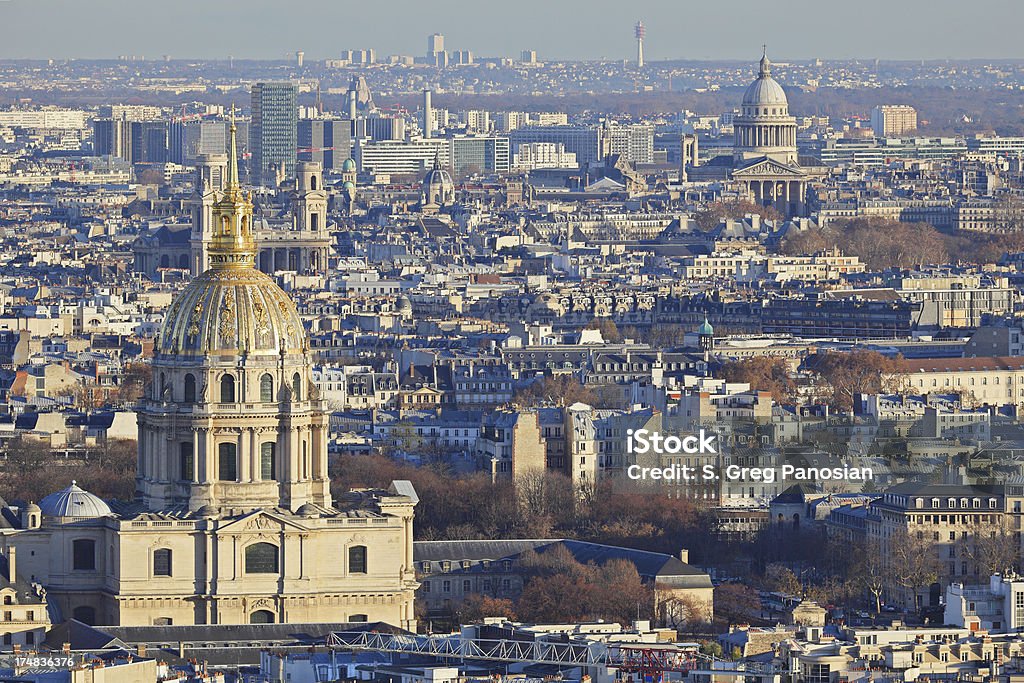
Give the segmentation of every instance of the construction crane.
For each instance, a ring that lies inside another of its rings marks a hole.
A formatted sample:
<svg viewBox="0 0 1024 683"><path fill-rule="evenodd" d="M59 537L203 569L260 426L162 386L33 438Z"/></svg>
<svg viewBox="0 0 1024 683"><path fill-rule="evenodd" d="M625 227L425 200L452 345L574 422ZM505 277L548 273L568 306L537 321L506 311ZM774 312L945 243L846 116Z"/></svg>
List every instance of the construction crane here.
<svg viewBox="0 0 1024 683"><path fill-rule="evenodd" d="M614 669L631 679L656 683L663 681L666 673L676 673L685 676L692 672L735 678L773 676L782 671L772 664L727 662L699 652L695 645L681 647L670 644L583 642L528 641L508 639L468 639L459 634L429 636L358 631L354 632L332 632L325 637L324 644L332 649L423 655L449 659L494 661L507 663L540 664L574 667L594 667Z"/></svg>

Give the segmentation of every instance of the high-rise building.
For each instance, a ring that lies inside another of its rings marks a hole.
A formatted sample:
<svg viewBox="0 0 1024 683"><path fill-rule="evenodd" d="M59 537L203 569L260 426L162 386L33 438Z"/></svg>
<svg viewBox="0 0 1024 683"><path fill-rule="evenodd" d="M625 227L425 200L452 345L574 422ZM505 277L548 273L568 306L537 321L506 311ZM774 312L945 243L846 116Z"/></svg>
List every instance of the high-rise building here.
<svg viewBox="0 0 1024 683"><path fill-rule="evenodd" d="M898 137L917 130L917 113L913 106L905 105L881 105L873 108L871 114L871 124L876 137Z"/></svg>
<svg viewBox="0 0 1024 683"><path fill-rule="evenodd" d="M296 64L297 68L302 68L304 64L304 51L296 51L295 55L296 59Z"/></svg>
<svg viewBox="0 0 1024 683"><path fill-rule="evenodd" d="M452 53L453 60L456 65L473 65L473 53L469 50L457 50Z"/></svg>
<svg viewBox="0 0 1024 683"><path fill-rule="evenodd" d="M262 82L252 85L251 100L252 118L250 126L250 148L251 154L250 177L253 184L276 186L280 179L294 176L297 153L297 85L292 82Z"/></svg>
<svg viewBox="0 0 1024 683"><path fill-rule="evenodd" d="M426 64L443 68L448 66L448 54L445 50L445 46L444 35L437 33L428 36L427 41Z"/></svg>
<svg viewBox="0 0 1024 683"><path fill-rule="evenodd" d="M405 139L406 123L404 118L396 116L386 116L372 115L367 117L357 119L355 123L355 137L360 138L368 138L375 141L400 141Z"/></svg>
<svg viewBox="0 0 1024 683"><path fill-rule="evenodd" d="M127 160L130 156L130 131L129 122L121 118L98 118L93 121L93 147L95 156L111 156Z"/></svg>
<svg viewBox="0 0 1024 683"><path fill-rule="evenodd" d="M508 137L488 136L465 136L450 138L450 165L455 175L463 175L473 173L508 173L510 169L510 149Z"/></svg>
<svg viewBox="0 0 1024 683"><path fill-rule="evenodd" d="M167 124L163 121L135 121L129 122L131 141L129 159L132 163L165 163L167 159L168 146L167 131Z"/></svg>
<svg viewBox="0 0 1024 683"><path fill-rule="evenodd" d="M175 119L170 122L168 129L169 160L174 163L193 166L198 155L219 154L227 154L227 123L222 120L189 120Z"/></svg>
<svg viewBox="0 0 1024 683"><path fill-rule="evenodd" d="M340 171L345 160L351 157L352 135L352 121L345 119L299 119L298 124L298 152L297 157L299 161L320 163L324 171Z"/></svg>
<svg viewBox="0 0 1024 683"><path fill-rule="evenodd" d="M654 158L654 129L652 125L642 124L622 125L606 122L603 138L605 146L605 155L617 155L626 160L641 163L652 163Z"/></svg>
<svg viewBox="0 0 1024 683"><path fill-rule="evenodd" d="M561 143L566 151L576 154L579 164L585 164L598 161L601 157L602 151L602 128L594 126L562 125L541 126L530 126L520 127L509 134L513 151L518 151L519 144L539 142Z"/></svg>
<svg viewBox="0 0 1024 683"><path fill-rule="evenodd" d="M537 63L538 59L536 50L522 50L520 61L525 64L529 64L532 65Z"/></svg>

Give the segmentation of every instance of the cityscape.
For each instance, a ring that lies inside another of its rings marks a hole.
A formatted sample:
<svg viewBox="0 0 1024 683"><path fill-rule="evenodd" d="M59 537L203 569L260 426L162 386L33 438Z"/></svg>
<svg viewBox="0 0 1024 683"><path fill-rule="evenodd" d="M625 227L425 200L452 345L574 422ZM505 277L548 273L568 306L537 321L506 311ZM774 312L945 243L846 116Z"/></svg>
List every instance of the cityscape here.
<svg viewBox="0 0 1024 683"><path fill-rule="evenodd" d="M606 37L588 42L583 25L519 35L515 54L480 53L501 31L501 12L486 6L415 27L419 42L393 53L376 32L341 31L330 46L282 24L279 44L232 56L233 41L207 52L183 35L179 55L134 54L136 35L96 44L107 58L62 56L85 48L70 39L44 59L18 35L0 53L0 682L46 683L954 683L1020 683L1024 665L1024 57L993 58L970 40L948 58L888 58L936 40L923 20L900 49L866 36L865 57L806 56L797 26L713 56L691 56L661 12L639 6L600 17ZM262 32L275 14L217 9L219 32ZM27 32L30 2L0 2L0 22ZM120 3L90 0L99 23Z"/></svg>

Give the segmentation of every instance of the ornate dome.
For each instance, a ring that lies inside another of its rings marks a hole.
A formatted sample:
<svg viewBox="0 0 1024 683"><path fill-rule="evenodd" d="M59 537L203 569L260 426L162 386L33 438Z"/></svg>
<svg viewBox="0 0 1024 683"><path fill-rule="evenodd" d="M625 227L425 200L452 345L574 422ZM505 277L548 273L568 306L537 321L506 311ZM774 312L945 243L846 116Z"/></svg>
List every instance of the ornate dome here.
<svg viewBox="0 0 1024 683"><path fill-rule="evenodd" d="M156 353L170 355L203 356L220 352L232 354L298 352L306 350L306 335L294 304L269 276L255 269L256 248L252 223L252 201L242 191L238 181L235 124L232 116L230 139L231 152L226 176L224 197L214 205L215 234L210 246L210 268L187 286L174 300L167 312L158 340Z"/></svg>
<svg viewBox="0 0 1024 683"><path fill-rule="evenodd" d="M758 77L745 91L742 103L743 107L750 106L788 107L788 100L784 90L780 84L770 76L770 62L765 54L761 59Z"/></svg>
<svg viewBox="0 0 1024 683"><path fill-rule="evenodd" d="M355 161L351 158L347 158L343 163L341 169L342 172L352 172L356 170L356 166Z"/></svg>
<svg viewBox="0 0 1024 683"><path fill-rule="evenodd" d="M423 186L426 187L433 185L451 186L453 183L450 174L441 167L439 157L435 157L435 161L433 166L430 171L426 174L423 180Z"/></svg>
<svg viewBox="0 0 1024 683"><path fill-rule="evenodd" d="M713 336L714 330L706 317L704 321L699 327L698 330L698 334L702 336Z"/></svg>
<svg viewBox="0 0 1024 683"><path fill-rule="evenodd" d="M344 182L342 186L344 190L348 190L355 189L355 185L352 181L348 180Z"/></svg>
<svg viewBox="0 0 1024 683"><path fill-rule="evenodd" d="M112 514L110 507L100 498L82 489L73 481L69 487L63 490L44 497L40 503L39 508L44 515L55 517L68 517L89 518L107 516Z"/></svg>
<svg viewBox="0 0 1024 683"><path fill-rule="evenodd" d="M241 354L254 352L277 353L284 351L298 352L306 349L306 334L294 304L269 276L252 268L230 269L211 268L190 283L175 299L168 311L161 330L157 351L161 354L200 356L220 352Z"/></svg>

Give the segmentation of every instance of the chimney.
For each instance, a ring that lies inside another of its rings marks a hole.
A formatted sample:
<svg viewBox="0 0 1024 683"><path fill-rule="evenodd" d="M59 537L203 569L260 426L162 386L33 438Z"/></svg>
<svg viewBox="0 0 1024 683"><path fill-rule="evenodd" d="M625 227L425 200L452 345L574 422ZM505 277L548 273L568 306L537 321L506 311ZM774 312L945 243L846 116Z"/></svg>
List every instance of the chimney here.
<svg viewBox="0 0 1024 683"><path fill-rule="evenodd" d="M688 549L684 548L679 551L679 560L685 564L689 564L689 553Z"/></svg>
<svg viewBox="0 0 1024 683"><path fill-rule="evenodd" d="M16 580L16 547L12 546L8 548L8 553L7 557L8 561L8 581L13 584Z"/></svg>

